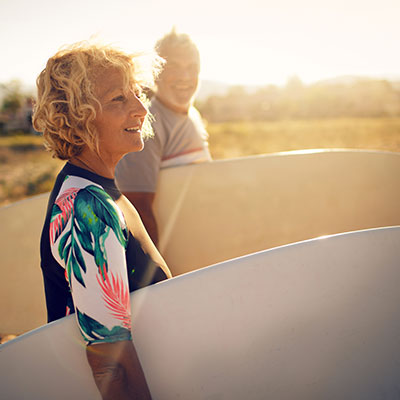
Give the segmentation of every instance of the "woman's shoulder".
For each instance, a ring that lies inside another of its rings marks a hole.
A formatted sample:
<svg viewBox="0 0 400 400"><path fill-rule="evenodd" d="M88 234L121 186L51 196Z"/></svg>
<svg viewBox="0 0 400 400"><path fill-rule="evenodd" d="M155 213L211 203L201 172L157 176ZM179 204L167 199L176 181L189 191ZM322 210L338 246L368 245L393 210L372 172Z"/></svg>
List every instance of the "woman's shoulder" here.
<svg viewBox="0 0 400 400"><path fill-rule="evenodd" d="M115 202L102 186L85 178L71 175L66 177L55 200L55 205L61 212L66 211L74 212L75 217L85 217L84 221L88 215L92 218L87 221L95 221L100 220L110 226L119 230L125 229L126 225L122 212Z"/></svg>

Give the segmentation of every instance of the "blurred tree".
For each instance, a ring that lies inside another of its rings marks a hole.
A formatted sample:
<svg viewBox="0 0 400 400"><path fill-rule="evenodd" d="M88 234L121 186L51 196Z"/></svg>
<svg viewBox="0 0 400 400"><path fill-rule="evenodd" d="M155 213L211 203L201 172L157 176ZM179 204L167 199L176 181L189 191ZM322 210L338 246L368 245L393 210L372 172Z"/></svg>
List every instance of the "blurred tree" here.
<svg viewBox="0 0 400 400"><path fill-rule="evenodd" d="M288 92L296 93L301 92L304 88L304 86L302 82L299 77L295 75L288 78L286 85L286 87L285 87Z"/></svg>
<svg viewBox="0 0 400 400"><path fill-rule="evenodd" d="M22 83L18 80L13 80L5 84L1 84L1 87L5 93L2 102L0 110L5 113L13 113L17 112L22 105L26 97L22 90Z"/></svg>

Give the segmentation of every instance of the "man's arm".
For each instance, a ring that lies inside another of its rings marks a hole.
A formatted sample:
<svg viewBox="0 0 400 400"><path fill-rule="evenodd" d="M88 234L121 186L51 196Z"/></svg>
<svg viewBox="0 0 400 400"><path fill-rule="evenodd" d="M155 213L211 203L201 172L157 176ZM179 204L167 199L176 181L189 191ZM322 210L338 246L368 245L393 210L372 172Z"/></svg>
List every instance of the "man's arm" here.
<svg viewBox="0 0 400 400"><path fill-rule="evenodd" d="M134 347L132 341L119 341L112 343L104 343L87 346L87 358L92 370L95 382L101 394L103 400L151 400L151 395L142 369Z"/></svg>
<svg viewBox="0 0 400 400"><path fill-rule="evenodd" d="M134 206L138 212L147 231L154 244L157 246L158 244L158 229L157 224L153 210L153 205L155 196L155 192L125 192L123 193Z"/></svg>

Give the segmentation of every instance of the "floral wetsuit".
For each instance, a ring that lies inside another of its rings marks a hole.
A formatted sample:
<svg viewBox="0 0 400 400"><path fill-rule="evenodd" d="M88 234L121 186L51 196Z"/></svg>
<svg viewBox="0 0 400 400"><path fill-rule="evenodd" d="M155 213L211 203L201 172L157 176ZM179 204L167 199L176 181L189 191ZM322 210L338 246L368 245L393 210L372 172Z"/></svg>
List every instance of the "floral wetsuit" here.
<svg viewBox="0 0 400 400"><path fill-rule="evenodd" d="M112 342L131 339L130 302L129 292L166 279L165 273L142 249L139 243L128 230L122 213L115 202L121 195L113 180L105 178L71 164L67 163L58 176L49 200L46 218L41 238L41 266L43 274L49 323L72 312L76 312L77 321L84 339L88 344L102 342Z"/></svg>

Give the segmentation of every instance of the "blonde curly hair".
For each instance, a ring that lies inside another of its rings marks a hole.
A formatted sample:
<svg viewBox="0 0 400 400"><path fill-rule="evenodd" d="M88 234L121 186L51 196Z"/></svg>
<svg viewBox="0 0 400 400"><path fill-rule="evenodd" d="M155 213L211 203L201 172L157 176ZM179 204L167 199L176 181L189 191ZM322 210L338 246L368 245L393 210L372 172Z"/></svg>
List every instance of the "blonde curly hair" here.
<svg viewBox="0 0 400 400"><path fill-rule="evenodd" d="M85 146L98 153L98 136L93 124L97 111L101 109L101 105L95 94L94 80L104 70L114 69L121 71L124 77L124 85L127 91L134 86L144 89L152 87L155 79L161 68L163 60L155 54L128 54L114 47L86 42L80 42L62 49L49 59L44 70L40 74L37 79L37 100L34 108L33 123L35 130L43 133L45 147L56 157L66 161L80 154ZM151 125L147 116L142 130L147 137L152 134ZM147 102L145 97L140 99Z"/></svg>

